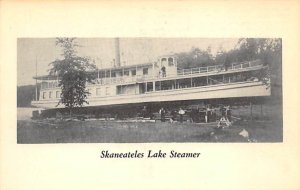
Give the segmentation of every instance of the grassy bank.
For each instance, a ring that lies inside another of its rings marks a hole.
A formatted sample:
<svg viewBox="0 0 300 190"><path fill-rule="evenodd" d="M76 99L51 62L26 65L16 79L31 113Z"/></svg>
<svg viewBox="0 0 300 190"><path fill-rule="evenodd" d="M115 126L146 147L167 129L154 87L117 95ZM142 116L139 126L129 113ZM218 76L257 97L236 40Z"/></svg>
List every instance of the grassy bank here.
<svg viewBox="0 0 300 190"><path fill-rule="evenodd" d="M249 106L245 106L233 107L233 115L236 119L230 128L219 130L215 129L216 123L203 124L187 123L180 123L158 122L154 123L148 122L118 121L104 121L98 120L74 121L62 121L53 119L35 120L25 119L20 118L17 123L17 142L20 143L105 143L140 143L163 142L253 142L282 142L283 137L282 118L282 109L280 105L265 105L262 107L258 105L252 107L252 120ZM249 134L248 138L243 137L239 134L244 128Z"/></svg>
<svg viewBox="0 0 300 190"><path fill-rule="evenodd" d="M104 121L99 121L95 120L93 121L43 121L39 122L33 121L18 121L18 127L17 131L18 135L18 143L136 143L159 142L247 142L247 139L238 134L245 128L249 133L250 138L255 140L257 142L282 142L282 129L277 123L256 121L251 122L245 121L237 121L231 128L220 130L215 129L216 124L193 124L187 123L183 124L175 123L147 123Z"/></svg>

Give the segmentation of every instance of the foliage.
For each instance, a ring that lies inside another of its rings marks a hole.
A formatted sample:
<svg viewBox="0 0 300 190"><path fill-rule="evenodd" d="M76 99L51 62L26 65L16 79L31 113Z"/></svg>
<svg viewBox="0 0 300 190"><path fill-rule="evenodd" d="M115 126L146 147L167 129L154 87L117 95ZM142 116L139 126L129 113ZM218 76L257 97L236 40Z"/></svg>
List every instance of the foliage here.
<svg viewBox="0 0 300 190"><path fill-rule="evenodd" d="M58 59L49 64L53 65L50 71L50 75L57 75L60 80L58 85L62 88L61 98L58 104L64 104L66 108L72 109L74 107L81 107L85 103L89 104L86 99L89 93L86 88L87 83L92 83L95 76L90 73L90 71L95 70L96 66L91 62L89 58L85 57L81 57L76 55L77 53L75 48L79 46L78 45L75 40L75 38L57 38L56 44L63 48L63 59Z"/></svg>
<svg viewBox="0 0 300 190"><path fill-rule="evenodd" d="M278 56L275 58L281 60L281 39L261 38L241 38L239 40L236 48L227 52L223 52L219 53L216 57L216 62L219 63L224 63L225 59L226 59L230 62L239 62L248 61L256 59L260 59L264 61L265 64L270 65L275 61L270 57L274 56Z"/></svg>
<svg viewBox="0 0 300 190"><path fill-rule="evenodd" d="M188 52L177 53L179 68L188 68L197 67L208 66L216 64L224 64L240 62L253 60L258 59L263 60L265 64L270 66L273 64L275 64L274 61L277 60L281 61L281 50L282 46L281 39L275 38L276 39L270 38L240 38L237 44L236 48L225 52L221 46L220 49L216 56L214 58L211 52L211 47L208 47L205 51L194 47ZM281 64L276 62L279 66Z"/></svg>
<svg viewBox="0 0 300 190"><path fill-rule="evenodd" d="M23 86L18 86L17 89L17 107L31 107L31 101L36 99L35 98L36 94L35 93L36 89L36 85L27 85ZM37 84L38 92L38 97L39 95L40 84Z"/></svg>
<svg viewBox="0 0 300 190"><path fill-rule="evenodd" d="M192 48L190 52L185 52L179 53L177 54L178 60L178 64L179 68L185 68L202 67L211 65L215 63L212 56L210 49L210 47L208 47L207 50L202 50L198 48Z"/></svg>
<svg viewBox="0 0 300 190"><path fill-rule="evenodd" d="M208 66L217 64L217 65L221 64L225 66L225 68L230 65L230 64L258 59L262 60L265 65L268 65L268 69L265 69L260 72L259 78L263 81L267 88L271 87L270 86L270 81L272 81L272 86L281 88L282 52L282 40L279 38L240 38L234 49L225 52L221 46L220 49L215 57L212 56L209 46L206 50L202 50L198 48L192 48L191 51L177 54L178 60L178 64L180 68L187 68Z"/></svg>

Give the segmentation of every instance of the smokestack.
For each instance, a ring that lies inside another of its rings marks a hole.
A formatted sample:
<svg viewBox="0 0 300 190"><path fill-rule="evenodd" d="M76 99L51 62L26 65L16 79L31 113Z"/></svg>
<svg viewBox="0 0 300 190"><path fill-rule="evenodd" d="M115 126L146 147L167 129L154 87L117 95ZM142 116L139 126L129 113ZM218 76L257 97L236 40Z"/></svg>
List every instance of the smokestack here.
<svg viewBox="0 0 300 190"><path fill-rule="evenodd" d="M115 38L115 66L118 67L119 67L121 62L120 57L120 51L119 38Z"/></svg>

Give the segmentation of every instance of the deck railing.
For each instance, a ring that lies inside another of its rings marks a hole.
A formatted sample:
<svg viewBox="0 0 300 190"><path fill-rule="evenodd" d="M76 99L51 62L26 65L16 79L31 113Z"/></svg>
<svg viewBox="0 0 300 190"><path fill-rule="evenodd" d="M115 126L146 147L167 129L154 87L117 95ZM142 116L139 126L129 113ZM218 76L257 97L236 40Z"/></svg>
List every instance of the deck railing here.
<svg viewBox="0 0 300 190"><path fill-rule="evenodd" d="M137 76L133 76L129 77L121 77L105 78L100 78L96 79L96 84L116 84L129 83L142 81L153 78L151 77L149 77L145 78L147 77Z"/></svg>
<svg viewBox="0 0 300 190"><path fill-rule="evenodd" d="M229 66L226 69L224 65L219 65L204 67L200 67L188 69L178 69L177 73L178 75L179 76L190 75L202 73L219 72L229 70L235 70L242 69L259 66L263 64L262 63L260 60L257 60L253 61L238 63L234 63Z"/></svg>
<svg viewBox="0 0 300 190"><path fill-rule="evenodd" d="M166 79L167 78L170 77L182 76L198 74L205 73L222 72L226 71L239 70L254 67L263 65L261 64L263 63L259 60L255 60L255 61L244 62L240 63L234 63L229 66L226 69L223 65L219 65L204 67L200 67L188 69L178 69L177 71L177 75L168 75L168 73ZM136 82L141 82L153 79L166 78L162 76L142 75L137 75L133 77L128 77L108 78L104 78L105 82L104 83L102 82L101 84L118 84Z"/></svg>

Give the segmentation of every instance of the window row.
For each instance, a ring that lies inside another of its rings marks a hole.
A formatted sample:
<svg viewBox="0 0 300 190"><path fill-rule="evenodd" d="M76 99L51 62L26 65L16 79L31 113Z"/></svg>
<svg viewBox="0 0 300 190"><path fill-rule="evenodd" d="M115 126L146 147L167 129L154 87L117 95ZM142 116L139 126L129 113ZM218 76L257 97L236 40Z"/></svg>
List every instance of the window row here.
<svg viewBox="0 0 300 190"><path fill-rule="evenodd" d="M54 82L42 82L41 85L41 89L54 88L58 87L58 82L56 81Z"/></svg>
<svg viewBox="0 0 300 190"><path fill-rule="evenodd" d="M56 91L55 94L55 96L54 96L52 91L48 91L50 92L42 92L42 99L47 99L60 98L61 96L61 92L60 91Z"/></svg>
<svg viewBox="0 0 300 190"><path fill-rule="evenodd" d="M112 94L111 89L110 87L104 87L106 88L101 87L103 88L96 88L95 90L93 89L87 89L88 93L89 92L88 96L108 96ZM54 91L56 92L50 91L46 91L48 92L42 92L42 94L41 98L44 99L57 99L61 97L61 91Z"/></svg>
<svg viewBox="0 0 300 190"><path fill-rule="evenodd" d="M100 88L101 87L94 89L96 90L91 89L87 89L88 93L89 92L88 96L108 96L112 94L111 92L111 88L107 86L108 87L104 87Z"/></svg>
<svg viewBox="0 0 300 190"><path fill-rule="evenodd" d="M174 59L172 58L162 58L161 60L162 64L166 63L167 61L168 65L169 66L173 66L174 64Z"/></svg>
<svg viewBox="0 0 300 190"><path fill-rule="evenodd" d="M107 71L99 71L98 74L98 78L110 78L126 76L136 76L137 74L137 70L135 69L131 69L133 70L116 71L111 71L113 72ZM147 75L148 73L148 68L143 68L142 71L143 75Z"/></svg>

